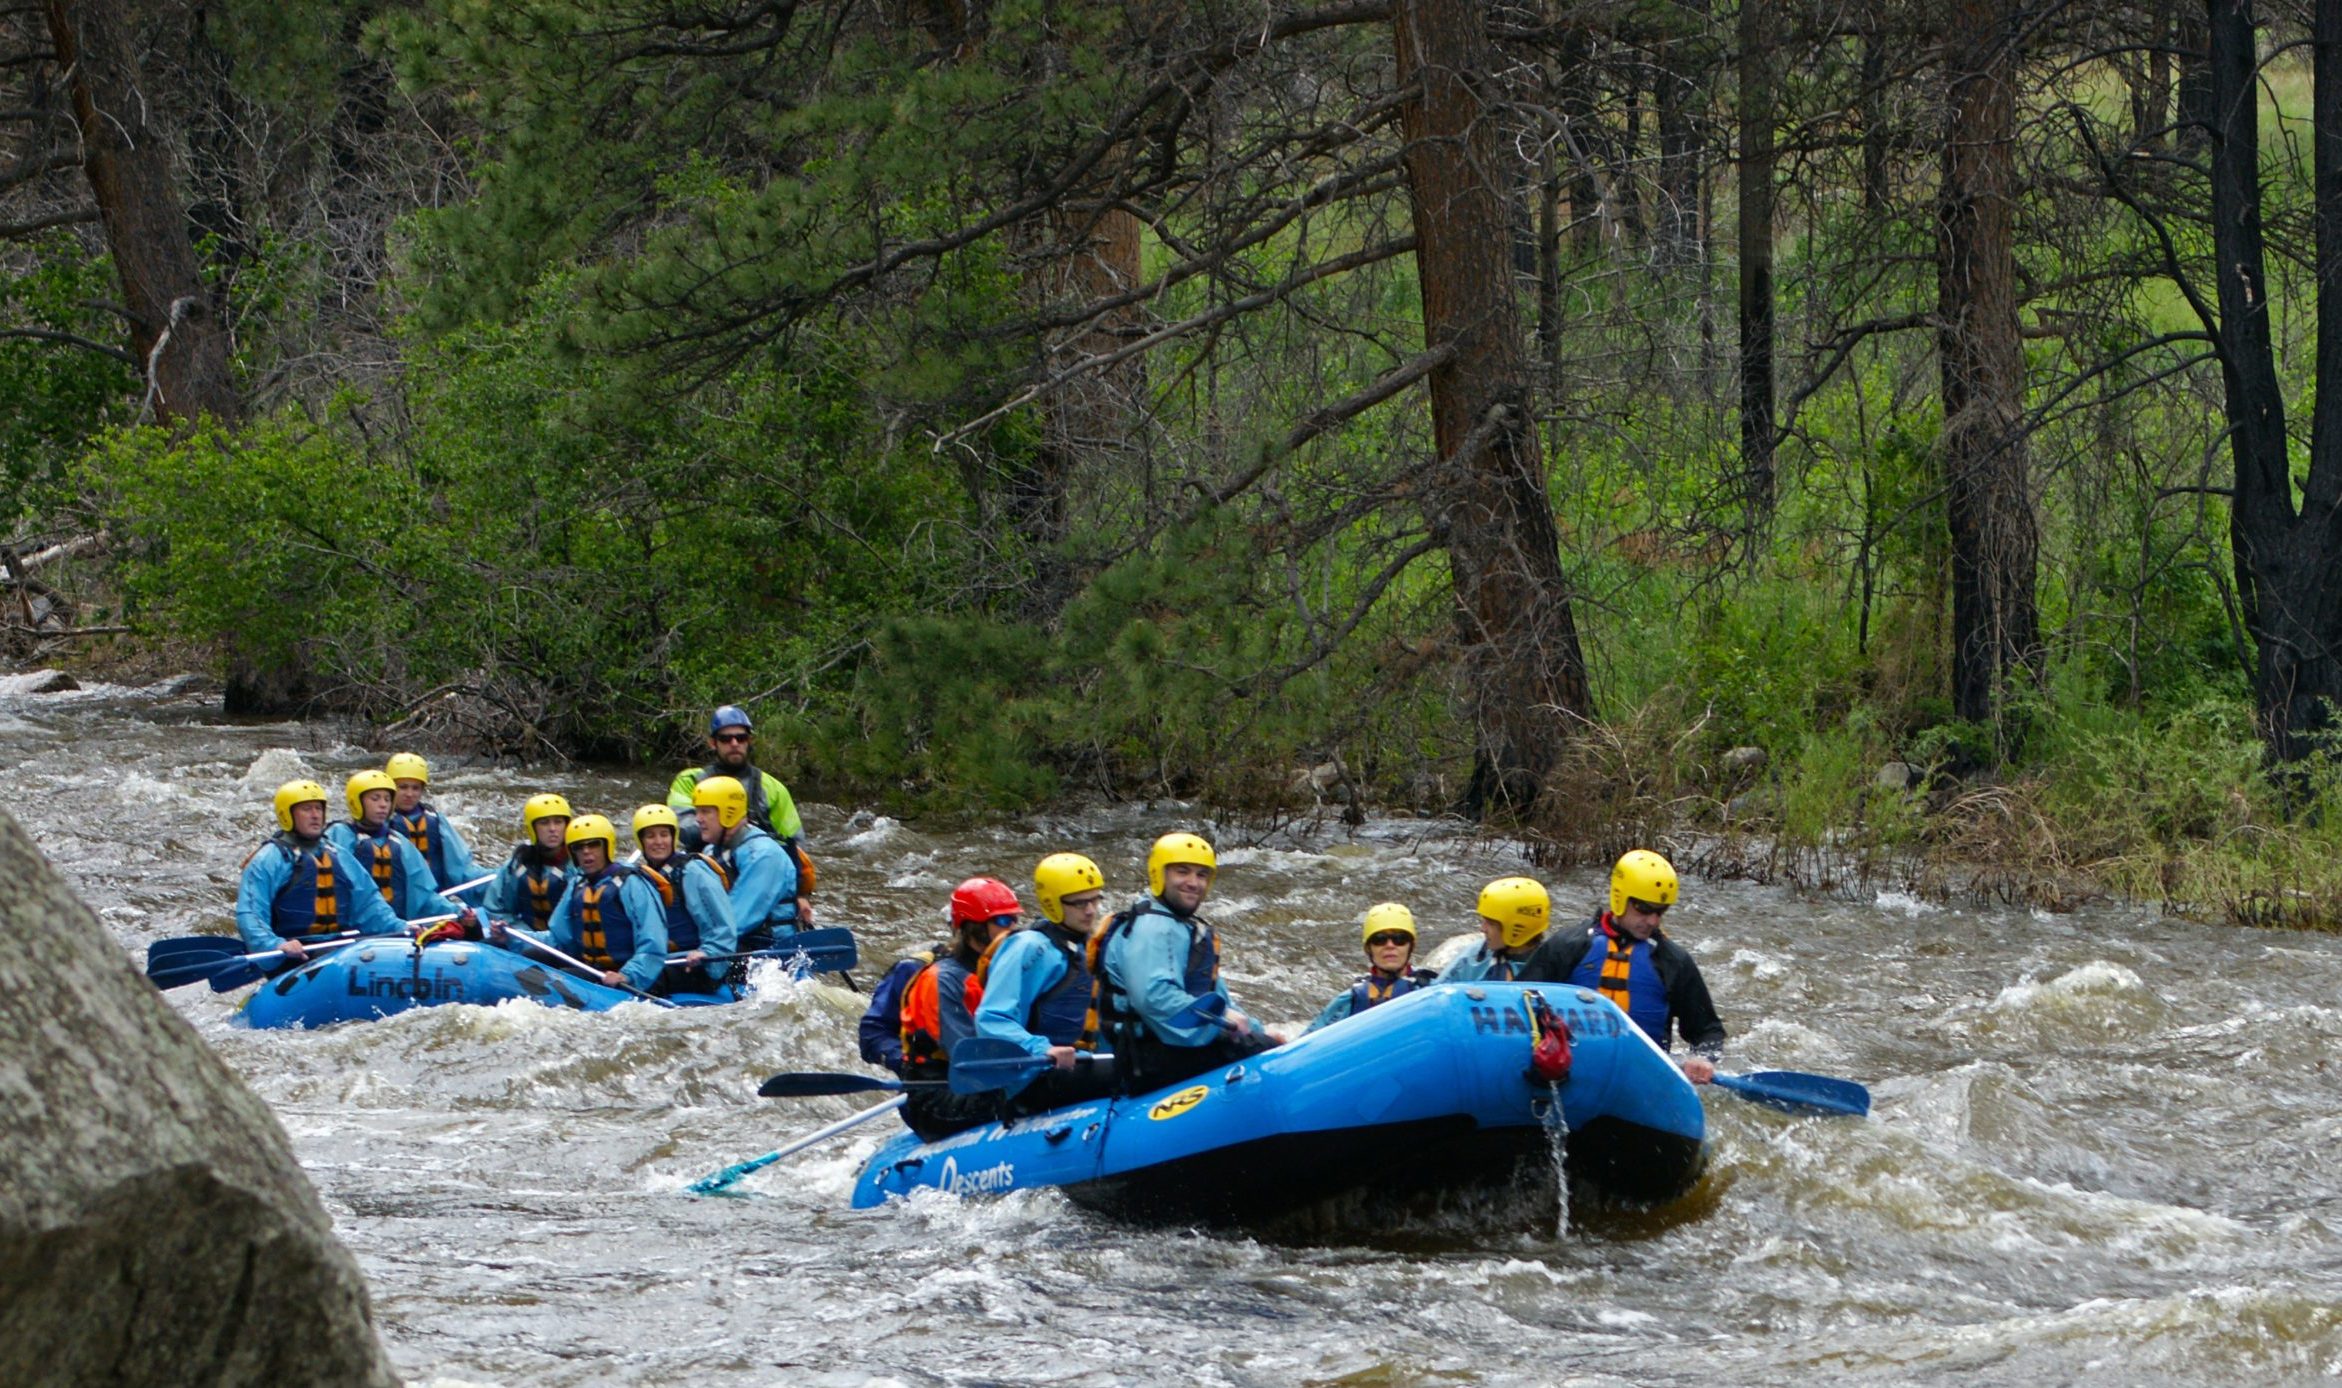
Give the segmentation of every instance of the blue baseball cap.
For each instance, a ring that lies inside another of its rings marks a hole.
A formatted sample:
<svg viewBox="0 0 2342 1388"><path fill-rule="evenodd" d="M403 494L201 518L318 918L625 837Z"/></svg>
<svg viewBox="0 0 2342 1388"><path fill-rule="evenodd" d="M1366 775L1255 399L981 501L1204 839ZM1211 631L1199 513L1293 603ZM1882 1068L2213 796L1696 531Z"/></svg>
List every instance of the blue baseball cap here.
<svg viewBox="0 0 2342 1388"><path fill-rule="evenodd" d="M753 723L746 710L738 706L728 705L717 708L711 717L708 731L711 737L726 728L739 728L753 732Z"/></svg>

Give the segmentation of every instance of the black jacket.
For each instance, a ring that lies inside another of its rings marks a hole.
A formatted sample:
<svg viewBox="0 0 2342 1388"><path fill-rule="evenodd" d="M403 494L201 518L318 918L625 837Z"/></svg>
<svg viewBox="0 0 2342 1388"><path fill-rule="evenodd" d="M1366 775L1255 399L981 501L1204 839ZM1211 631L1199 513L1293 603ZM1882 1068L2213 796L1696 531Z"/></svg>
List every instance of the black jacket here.
<svg viewBox="0 0 2342 1388"><path fill-rule="evenodd" d="M1693 1051L1713 1060L1719 1053L1727 1032L1717 1013L1699 968L1690 954L1662 933L1654 932L1652 962L1665 991L1673 1027ZM1598 915L1573 931L1550 933L1516 974L1521 981L1568 982L1601 932ZM1672 1045L1664 1036L1661 1044Z"/></svg>

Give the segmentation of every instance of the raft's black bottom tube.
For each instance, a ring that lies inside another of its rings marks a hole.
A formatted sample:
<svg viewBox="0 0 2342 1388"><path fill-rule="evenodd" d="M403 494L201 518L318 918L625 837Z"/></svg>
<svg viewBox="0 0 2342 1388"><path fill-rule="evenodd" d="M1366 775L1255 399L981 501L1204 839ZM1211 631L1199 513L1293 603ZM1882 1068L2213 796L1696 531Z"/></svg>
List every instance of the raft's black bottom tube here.
<svg viewBox="0 0 2342 1388"><path fill-rule="evenodd" d="M1101 1213L1144 1222L1246 1225L1301 1209L1372 1181L1388 1179L1396 1185L1471 1185L1476 1178L1501 1183L1523 1156L1546 1150L1549 1139L1542 1127L1481 1128L1461 1115L1415 1122L1271 1136L1064 1188L1069 1199ZM1628 1203L1659 1204L1685 1194L1699 1177L1706 1157L1701 1141L1604 1116L1569 1134L1564 1165L1570 1177Z"/></svg>

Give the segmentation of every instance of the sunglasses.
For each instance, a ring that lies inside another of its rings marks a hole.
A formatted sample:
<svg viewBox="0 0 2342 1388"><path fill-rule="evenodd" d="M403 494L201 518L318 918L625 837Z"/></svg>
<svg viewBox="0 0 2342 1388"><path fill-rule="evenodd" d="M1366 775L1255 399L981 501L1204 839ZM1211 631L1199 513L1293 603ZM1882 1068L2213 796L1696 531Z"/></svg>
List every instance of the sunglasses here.
<svg viewBox="0 0 2342 1388"><path fill-rule="evenodd" d="M1654 917L1663 916L1670 908L1670 904L1654 904L1645 902L1638 899L1628 898L1628 906L1630 910Z"/></svg>
<svg viewBox="0 0 2342 1388"><path fill-rule="evenodd" d="M1369 937L1365 943L1371 948L1397 944L1414 944L1414 937L1400 932L1382 932Z"/></svg>
<svg viewBox="0 0 2342 1388"><path fill-rule="evenodd" d="M748 733L719 733L714 735L714 741L720 744L748 744L752 739L752 735Z"/></svg>

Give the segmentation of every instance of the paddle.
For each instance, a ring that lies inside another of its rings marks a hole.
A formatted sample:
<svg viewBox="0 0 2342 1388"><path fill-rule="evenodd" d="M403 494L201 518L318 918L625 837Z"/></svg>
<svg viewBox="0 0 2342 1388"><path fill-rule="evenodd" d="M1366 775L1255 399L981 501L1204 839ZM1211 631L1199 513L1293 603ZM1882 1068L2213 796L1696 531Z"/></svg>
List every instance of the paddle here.
<svg viewBox="0 0 2342 1388"><path fill-rule="evenodd" d="M602 971L551 946L538 941L517 930L507 930L503 942L519 945L557 961L589 981L617 988L640 1000L665 1008L677 1007L676 1003L653 995L624 981L614 985L604 983Z"/></svg>
<svg viewBox="0 0 2342 1388"><path fill-rule="evenodd" d="M459 893L467 891L491 882L498 876L498 872L491 872L454 886L441 889L439 895L451 898Z"/></svg>
<svg viewBox="0 0 2342 1388"><path fill-rule="evenodd" d="M205 980L215 980L224 975L234 975L238 981L225 985L214 982L215 991L221 991L250 982L287 961L283 950L277 949L246 954L242 953L223 956L214 954L186 955L158 964L150 962L147 976L159 989L168 990ZM312 955L354 943L356 937L328 938L302 941Z"/></svg>
<svg viewBox="0 0 2342 1388"><path fill-rule="evenodd" d="M1787 1071L1768 1071L1741 1075L1716 1074L1711 1083L1752 1101L1792 1113L1836 1115L1861 1117L1867 1115L1872 1101L1868 1090L1858 1083L1819 1075Z"/></svg>
<svg viewBox="0 0 2342 1388"><path fill-rule="evenodd" d="M273 974L284 958L281 951L268 951L223 962L210 976L212 991L225 993ZM411 928L426 928L457 919L453 913L415 919L407 924ZM321 944L306 944L312 956L321 949L359 942L366 937L354 937ZM371 937L377 941L406 940L408 935L385 935Z"/></svg>
<svg viewBox="0 0 2342 1388"><path fill-rule="evenodd" d="M858 947L851 930L842 927L803 931L783 938L782 942L761 950L710 954L703 955L703 962L717 962L738 959L768 959L789 960L803 954L812 965L812 972L843 972L859 962ZM685 954L669 955L668 964L679 964L685 961Z"/></svg>
<svg viewBox="0 0 2342 1388"><path fill-rule="evenodd" d="M279 971L290 961L282 950L262 952L222 962L209 973L209 981L212 991L224 993L257 981ZM353 939L309 945L305 962L329 950L342 948L360 942Z"/></svg>
<svg viewBox="0 0 2342 1388"><path fill-rule="evenodd" d="M701 962L768 959L787 962L802 958L807 960L807 973L838 972L850 967L858 961L852 946L842 950L829 949L770 951L701 955ZM668 955L667 964L682 965L689 961L689 954Z"/></svg>
<svg viewBox="0 0 2342 1388"><path fill-rule="evenodd" d="M1003 1038L971 1037L960 1042L951 1052L948 1074L948 1086L956 1094L976 1094L1017 1088L1023 1082L1055 1068L1053 1059L1047 1055L1033 1056L1017 1043ZM1080 1053L1075 1064L1084 1067L1112 1060L1112 1054Z"/></svg>
<svg viewBox="0 0 2342 1388"><path fill-rule="evenodd" d="M698 1195L721 1195L743 1178L790 1155L845 1132L873 1118L901 1107L905 1100L897 1097L843 1119L780 1149L725 1168L686 1186L687 1193Z"/></svg>
<svg viewBox="0 0 2342 1388"><path fill-rule="evenodd" d="M760 1084L757 1092L760 1097L819 1097L867 1092L906 1093L923 1090L941 1090L950 1086L943 1080L908 1081L840 1072L784 1072L770 1076Z"/></svg>
<svg viewBox="0 0 2342 1388"><path fill-rule="evenodd" d="M147 965L150 975L159 967L184 965L202 958L217 962L247 954L249 948L239 936L203 935L165 939L150 943L147 954ZM332 941L357 938L355 930L333 934L299 937L306 947Z"/></svg>

